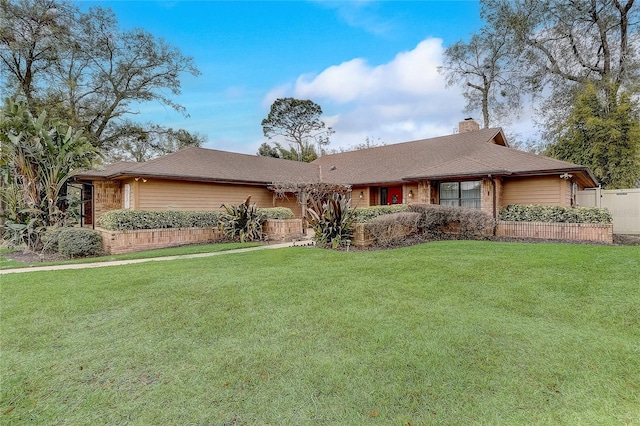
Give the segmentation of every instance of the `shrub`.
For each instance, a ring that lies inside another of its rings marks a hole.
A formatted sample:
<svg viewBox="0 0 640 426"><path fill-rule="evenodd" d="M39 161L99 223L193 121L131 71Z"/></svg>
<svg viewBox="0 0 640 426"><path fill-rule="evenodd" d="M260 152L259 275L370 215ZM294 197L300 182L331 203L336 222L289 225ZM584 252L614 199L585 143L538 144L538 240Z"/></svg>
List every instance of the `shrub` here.
<svg viewBox="0 0 640 426"><path fill-rule="evenodd" d="M314 230L315 235L314 238L316 242L325 246L330 245L335 249L344 242L352 237L354 219L353 211L350 207L350 202L343 194L335 193L325 202L314 201L307 211L308 215L308 223Z"/></svg>
<svg viewBox="0 0 640 426"><path fill-rule="evenodd" d="M454 234L463 239L474 239L483 238L492 235L495 227L495 220L489 215L479 210L470 209L427 204L413 204L409 206L410 211L420 213L421 217L419 221L418 226L423 233L428 234L436 238L449 234Z"/></svg>
<svg viewBox="0 0 640 426"><path fill-rule="evenodd" d="M399 213L388 214L371 219L365 226L367 232L374 240L374 244L381 246L389 246L398 243L407 236L413 234L418 233L418 224L422 214L415 212L401 212Z"/></svg>
<svg viewBox="0 0 640 426"><path fill-rule="evenodd" d="M47 251L58 252L58 245L60 232L67 228L61 227L49 227L42 236L43 250Z"/></svg>
<svg viewBox="0 0 640 426"><path fill-rule="evenodd" d="M255 203L250 204L251 195L249 196L244 203L236 206L229 206L223 205L227 213L222 213L219 220L221 229L227 238L232 240L238 238L243 242L260 240L262 237L262 224L264 221L264 214L257 207Z"/></svg>
<svg viewBox="0 0 640 426"><path fill-rule="evenodd" d="M293 219L295 218L293 211L289 208L283 207L275 207L271 208L260 208L259 210L264 216L265 220L270 219L278 220Z"/></svg>
<svg viewBox="0 0 640 426"><path fill-rule="evenodd" d="M499 214L499 220L510 221L543 222L552 223L556 222L563 223L612 223L612 217L608 209L594 208L578 208L558 206L528 205L522 205L514 204L502 209Z"/></svg>
<svg viewBox="0 0 640 426"><path fill-rule="evenodd" d="M13 248L23 247L27 250L39 250L43 248L42 237L46 231L46 227L42 219L36 216L26 218L25 223L14 222L16 221L7 219L4 225L4 230L2 236L3 240L3 244Z"/></svg>
<svg viewBox="0 0 640 426"><path fill-rule="evenodd" d="M398 204L394 205L386 205L374 206L358 208L354 209L354 223L366 223L375 218L380 216L385 215L402 212L408 212L409 210L408 206L404 204Z"/></svg>
<svg viewBox="0 0 640 426"><path fill-rule="evenodd" d="M219 218L221 213L217 212L169 211L151 211L129 210L112 210L106 212L99 217L98 222L99 226L108 230L126 230L149 229L165 228L216 227L219 225Z"/></svg>
<svg viewBox="0 0 640 426"><path fill-rule="evenodd" d="M102 251L102 240L100 234L90 229L84 228L62 228L58 234L58 252L63 255L71 258L88 256L100 254Z"/></svg>

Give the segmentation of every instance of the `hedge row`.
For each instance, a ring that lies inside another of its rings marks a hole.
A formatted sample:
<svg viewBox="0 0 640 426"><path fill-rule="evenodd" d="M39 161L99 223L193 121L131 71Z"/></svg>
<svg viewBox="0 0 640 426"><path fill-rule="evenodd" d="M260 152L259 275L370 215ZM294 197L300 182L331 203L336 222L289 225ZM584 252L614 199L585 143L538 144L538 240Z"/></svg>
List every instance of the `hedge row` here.
<svg viewBox="0 0 640 426"><path fill-rule="evenodd" d="M219 227L221 212L205 211L207 212L181 211L155 211L133 210L110 210L101 215L98 220L98 225L104 229L116 231L125 230L152 229L175 228L198 228ZM282 207L259 209L266 219L293 219L294 215L291 209Z"/></svg>
<svg viewBox="0 0 640 426"><path fill-rule="evenodd" d="M607 209L595 208L580 208L556 206L528 205L516 205L508 205L499 212L499 219L505 221L545 222L546 223L612 223L612 217L610 213Z"/></svg>
<svg viewBox="0 0 640 426"><path fill-rule="evenodd" d="M99 217L98 222L99 226L108 230L127 230L150 229L166 228L217 227L219 222L220 212L198 212L164 211L124 210L112 210L106 212Z"/></svg>
<svg viewBox="0 0 640 426"><path fill-rule="evenodd" d="M398 212L376 217L365 224L365 228L367 232L374 240L377 246L391 246L403 240L408 236L419 232L418 224L421 218L421 214L416 212Z"/></svg>
<svg viewBox="0 0 640 426"><path fill-rule="evenodd" d="M293 219L295 218L293 211L289 208L283 207L274 207L272 208L260 208L259 211L263 214L266 219L280 220Z"/></svg>
<svg viewBox="0 0 640 426"><path fill-rule="evenodd" d="M447 234L453 234L464 239L473 239L484 238L492 235L495 227L495 221L492 216L479 210L428 204L410 204L408 210L422 214L421 215L418 226L422 233L430 235L434 237L440 237Z"/></svg>
<svg viewBox="0 0 640 426"><path fill-rule="evenodd" d="M355 208L354 213L354 223L366 223L377 217L395 213L405 212L409 211L408 205L404 204L396 204L394 205L385 205L366 207L361 207Z"/></svg>

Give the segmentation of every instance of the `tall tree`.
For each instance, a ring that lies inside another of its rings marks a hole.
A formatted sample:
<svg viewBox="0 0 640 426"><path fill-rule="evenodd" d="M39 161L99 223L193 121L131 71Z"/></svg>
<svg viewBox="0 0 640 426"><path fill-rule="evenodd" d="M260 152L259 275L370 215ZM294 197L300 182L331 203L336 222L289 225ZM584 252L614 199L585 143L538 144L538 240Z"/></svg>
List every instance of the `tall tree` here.
<svg viewBox="0 0 640 426"><path fill-rule="evenodd" d="M516 82L538 99L538 113L549 155L589 166L605 186L636 185L637 174L632 167L637 167L634 140L639 121L639 107L633 101L640 93L640 7L636 0L481 0L483 17L493 32L506 34L514 52L526 66Z"/></svg>
<svg viewBox="0 0 640 426"><path fill-rule="evenodd" d="M309 162L314 160L323 146L330 144L330 135L334 132L330 127L326 127L321 118L323 112L319 105L310 100L300 100L292 98L280 98L273 102L268 117L262 120L263 133L268 139L280 138L290 146L289 150L276 146L282 158L286 158Z"/></svg>
<svg viewBox="0 0 640 426"><path fill-rule="evenodd" d="M463 85L463 94L467 101L465 112L472 113L480 110L482 115L484 128L488 128L495 123L517 115L521 108L521 87L517 82L517 78L523 65L519 63L519 55L513 51L514 44L510 42L508 33L495 31L490 28L483 28L480 33L473 35L469 42L459 41L445 50L444 55L444 63L438 70L446 77L447 85L452 86Z"/></svg>
<svg viewBox="0 0 640 426"><path fill-rule="evenodd" d="M72 3L65 0L0 0L0 68L3 86L14 96L25 101L33 115L43 110L64 120L77 129L82 129L95 147L108 149L119 143L118 122L136 112L138 103L156 101L183 113L185 108L173 101L170 95L179 95L181 86L180 76L186 73L199 74L191 58L183 56L178 49L140 29L119 31L114 13L107 9L92 7L84 14Z"/></svg>
<svg viewBox="0 0 640 426"><path fill-rule="evenodd" d="M109 152L108 160L115 161L121 160L128 161L144 162L159 156L175 152L183 148L192 146L201 147L206 141L206 137L197 133L191 133L183 129L176 130L153 124L142 125L132 122L126 121L119 126L120 144Z"/></svg>
<svg viewBox="0 0 640 426"><path fill-rule="evenodd" d="M567 121L558 126L555 130L558 134L557 141L548 147L547 154L556 158L588 166L594 173L602 185L609 189L634 187L640 183L640 121L637 113L638 109L627 92L621 92L613 108L610 104L611 100L607 99L598 92L593 84L587 84L584 90L580 93Z"/></svg>
<svg viewBox="0 0 640 426"><path fill-rule="evenodd" d="M637 83L640 76L638 28L640 24L640 12L635 0L556 0L548 1L526 0L482 0L482 14L494 31L508 33L528 66L526 82L531 90L538 90L548 85L554 89L555 94L566 93L568 89L590 82L596 83L596 87L603 92L608 103L615 105L620 88L635 92L640 90Z"/></svg>

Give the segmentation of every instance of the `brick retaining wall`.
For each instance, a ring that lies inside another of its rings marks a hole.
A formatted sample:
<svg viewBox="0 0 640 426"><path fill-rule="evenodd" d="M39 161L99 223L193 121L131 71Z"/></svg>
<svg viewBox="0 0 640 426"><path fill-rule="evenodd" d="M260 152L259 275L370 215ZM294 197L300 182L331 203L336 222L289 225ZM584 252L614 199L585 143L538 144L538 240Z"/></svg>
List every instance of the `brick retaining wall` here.
<svg viewBox="0 0 640 426"><path fill-rule="evenodd" d="M175 228L113 231L97 228L95 230L101 234L105 253L112 254L120 254L148 250L224 240L224 234L217 228ZM277 220L269 219L264 223L263 230L270 241L291 241L302 237L302 219Z"/></svg>
<svg viewBox="0 0 640 426"><path fill-rule="evenodd" d="M288 219L284 220L270 219L263 224L263 233L265 233L269 241L291 241L295 239L300 239L302 236L302 219Z"/></svg>
<svg viewBox="0 0 640 426"><path fill-rule="evenodd" d="M216 228L182 228L112 231L96 228L96 231L101 234L105 252L109 254L120 254L148 250L178 246L199 243L205 243L223 239L224 237L221 231Z"/></svg>
<svg viewBox="0 0 640 426"><path fill-rule="evenodd" d="M496 228L496 236L520 238L534 238L539 239L562 240L589 241L607 243L613 243L613 224L565 223L522 222L506 221L499 221Z"/></svg>
<svg viewBox="0 0 640 426"><path fill-rule="evenodd" d="M567 240L600 242L609 244L613 243L613 224L557 223L527 222L499 221L496 227L496 236L518 238L527 238L557 240ZM356 246L368 246L373 243L373 239L365 230L365 224L359 223L355 225L352 243Z"/></svg>
<svg viewBox="0 0 640 426"><path fill-rule="evenodd" d="M368 246L372 244L374 240L372 236L366 231L365 223L356 223L354 229L352 240L352 244L358 247L364 247Z"/></svg>

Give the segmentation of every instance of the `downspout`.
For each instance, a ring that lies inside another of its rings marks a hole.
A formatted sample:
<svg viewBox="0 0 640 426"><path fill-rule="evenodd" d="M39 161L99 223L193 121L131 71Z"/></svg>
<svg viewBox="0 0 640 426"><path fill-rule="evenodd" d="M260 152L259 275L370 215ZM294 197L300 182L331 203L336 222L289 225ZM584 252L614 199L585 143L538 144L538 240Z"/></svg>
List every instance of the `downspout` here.
<svg viewBox="0 0 640 426"><path fill-rule="evenodd" d="M91 204L92 202L91 213L92 229L94 229L95 231L96 221L96 217L95 210L96 212L95 192L95 186L92 181L90 185L91 191Z"/></svg>
<svg viewBox="0 0 640 426"><path fill-rule="evenodd" d="M493 217L497 225L497 204L496 185L495 180L490 173L489 175L492 185L492 191ZM496 234L496 230L497 226L495 226L494 225L493 232L494 237Z"/></svg>
<svg viewBox="0 0 640 426"><path fill-rule="evenodd" d="M493 178L491 178L492 185L493 205L493 215L494 219L497 219L497 201L496 186L495 179Z"/></svg>
<svg viewBox="0 0 640 426"><path fill-rule="evenodd" d="M490 180L491 180L491 189L492 207L491 212L494 219L497 217L496 193L496 182L492 175L488 175Z"/></svg>

